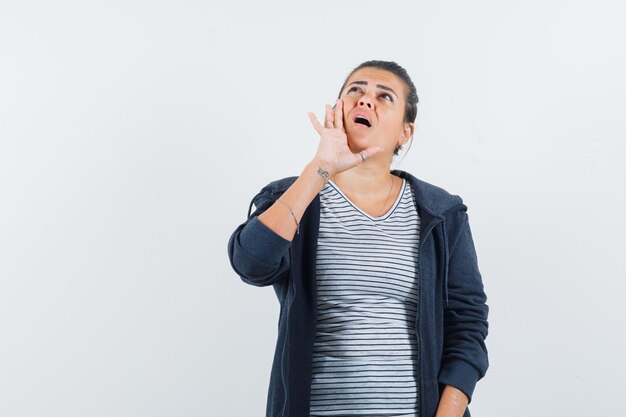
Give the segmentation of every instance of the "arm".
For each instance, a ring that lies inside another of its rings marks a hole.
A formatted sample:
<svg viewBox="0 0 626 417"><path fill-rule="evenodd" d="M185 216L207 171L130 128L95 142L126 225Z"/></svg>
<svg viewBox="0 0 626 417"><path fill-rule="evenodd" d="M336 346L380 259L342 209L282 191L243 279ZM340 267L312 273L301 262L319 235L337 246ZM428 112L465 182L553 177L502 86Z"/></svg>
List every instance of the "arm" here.
<svg viewBox="0 0 626 417"><path fill-rule="evenodd" d="M378 146L371 146L362 151L363 155L353 154L348 145L347 136L343 127L343 102L339 99L333 111L327 104L324 127L319 123L313 114L309 112L309 117L320 137L320 142L316 155L296 180L280 197L281 202L276 202L269 191L260 194L256 212L245 223L239 226L231 236L228 243L228 252L232 267L240 276L244 282L258 286L270 285L279 281L289 272L289 248L297 228L294 218L299 222L306 209L324 185L326 178L360 164L364 160L381 152L382 148Z"/></svg>
<svg viewBox="0 0 626 417"><path fill-rule="evenodd" d="M438 380L441 385L450 385L464 393L470 404L476 383L484 376L488 367L488 354L485 342L488 332L488 308L481 275L478 268L478 262L467 214L465 210L456 210L449 220L451 230L458 230L451 247L448 269L448 290L449 302L444 311L444 342L442 360Z"/></svg>
<svg viewBox="0 0 626 417"><path fill-rule="evenodd" d="M228 253L232 268L238 273L243 281L249 284L257 286L265 286L274 284L284 277L288 272L290 264L289 255L289 249L297 228L293 216L287 207L274 199L269 191L265 191L256 196L254 200L257 210L242 224L232 234L228 243ZM323 171L322 165L313 159L305 168L293 184L284 192L280 198L294 213L299 222L305 210L324 184Z"/></svg>
<svg viewBox="0 0 626 417"><path fill-rule="evenodd" d="M258 217L259 221L275 233L281 236L285 240L292 241L297 229L296 223L288 208L290 207L299 223L305 210L324 185L325 177L328 173L318 161L312 160L304 169L296 181L284 192L280 198L285 204L278 202L275 203Z"/></svg>

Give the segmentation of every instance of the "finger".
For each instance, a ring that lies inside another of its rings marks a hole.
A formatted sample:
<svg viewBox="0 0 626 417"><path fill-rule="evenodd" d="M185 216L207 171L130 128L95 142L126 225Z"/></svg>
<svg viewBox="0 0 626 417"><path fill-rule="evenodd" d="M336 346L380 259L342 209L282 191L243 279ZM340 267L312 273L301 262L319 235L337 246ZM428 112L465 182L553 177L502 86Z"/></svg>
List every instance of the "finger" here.
<svg viewBox="0 0 626 417"><path fill-rule="evenodd" d="M343 128L343 102L342 100L338 100L334 108L334 123L336 128L344 129Z"/></svg>
<svg viewBox="0 0 626 417"><path fill-rule="evenodd" d="M314 114L310 112L307 112L307 114L313 125L316 131L321 134L323 127L319 122Z"/></svg>
<svg viewBox="0 0 626 417"><path fill-rule="evenodd" d="M371 146L360 152L355 154L353 154L358 163L363 163L366 159L370 158L376 154L382 152L383 148L379 146Z"/></svg>
<svg viewBox="0 0 626 417"><path fill-rule="evenodd" d="M331 108L327 103L325 106L325 121L324 126L327 128L334 128L333 117L333 112Z"/></svg>
<svg viewBox="0 0 626 417"><path fill-rule="evenodd" d="M363 152L365 160L366 159L370 158L375 155L383 151L384 150L382 147L378 146L373 146L366 148ZM360 155L356 154L358 155L360 159Z"/></svg>
<svg viewBox="0 0 626 417"><path fill-rule="evenodd" d="M353 154L357 164L364 162L367 158L369 154L368 154L367 150L364 150L357 153Z"/></svg>

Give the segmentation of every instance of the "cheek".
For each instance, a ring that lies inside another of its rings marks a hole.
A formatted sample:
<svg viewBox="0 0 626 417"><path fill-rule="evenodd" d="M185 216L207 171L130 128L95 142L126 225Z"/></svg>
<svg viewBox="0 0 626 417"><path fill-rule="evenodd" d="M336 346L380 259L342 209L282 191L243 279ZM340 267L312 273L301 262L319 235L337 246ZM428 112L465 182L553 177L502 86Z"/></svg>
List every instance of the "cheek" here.
<svg viewBox="0 0 626 417"><path fill-rule="evenodd" d="M403 116L397 117L392 116L387 118L386 119L385 128L384 128L386 132L389 132L391 136L395 137L397 132L401 132L404 127Z"/></svg>
<svg viewBox="0 0 626 417"><path fill-rule="evenodd" d="M386 125L392 127L401 126L403 123L404 114L402 114L390 109L386 109L383 111L379 111L379 116L386 121Z"/></svg>
<svg viewBox="0 0 626 417"><path fill-rule="evenodd" d="M357 104L355 99L350 97L342 97L343 105L343 115L344 119L348 116L349 112L353 110Z"/></svg>
<svg viewBox="0 0 626 417"><path fill-rule="evenodd" d="M394 125L398 127L400 129L402 129L404 125L404 112L393 111L394 115L389 119L393 119L393 121Z"/></svg>
<svg viewBox="0 0 626 417"><path fill-rule="evenodd" d="M341 98L344 103L344 109L351 108L355 105L356 101L356 100L354 97L346 96L341 97Z"/></svg>

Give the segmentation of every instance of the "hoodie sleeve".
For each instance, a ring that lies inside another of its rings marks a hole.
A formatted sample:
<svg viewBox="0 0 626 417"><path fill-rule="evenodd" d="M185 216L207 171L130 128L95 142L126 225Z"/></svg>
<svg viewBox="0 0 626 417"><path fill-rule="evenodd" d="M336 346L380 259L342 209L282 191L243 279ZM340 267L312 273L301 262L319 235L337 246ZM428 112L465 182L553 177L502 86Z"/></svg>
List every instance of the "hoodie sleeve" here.
<svg viewBox="0 0 626 417"><path fill-rule="evenodd" d="M290 250L291 242L274 232L258 220L258 216L274 204L275 200L270 191L264 188L253 199L250 205L255 204L256 210L251 216L248 212L248 219L237 227L230 237L228 244L228 255L233 269L245 283L261 287L275 284L287 275L290 267Z"/></svg>
<svg viewBox="0 0 626 417"><path fill-rule="evenodd" d="M466 210L457 210L453 222L457 224L460 229L450 251L448 270L448 304L444 311L444 341L442 361L438 379L441 384L454 386L466 394L470 402L476 384L485 374L488 367L488 354L485 342L488 332L488 311L487 300L478 266L478 261Z"/></svg>

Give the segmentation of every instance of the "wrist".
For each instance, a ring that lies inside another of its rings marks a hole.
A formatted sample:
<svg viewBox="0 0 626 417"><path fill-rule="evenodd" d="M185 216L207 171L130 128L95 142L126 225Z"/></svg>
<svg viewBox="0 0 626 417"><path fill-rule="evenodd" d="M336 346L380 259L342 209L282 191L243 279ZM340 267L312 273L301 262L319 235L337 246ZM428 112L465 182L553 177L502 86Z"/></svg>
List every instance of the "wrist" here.
<svg viewBox="0 0 626 417"><path fill-rule="evenodd" d="M329 178L336 174L330 168L330 164L323 161L317 159L313 159L307 166L311 169L315 176L322 180L325 184Z"/></svg>

